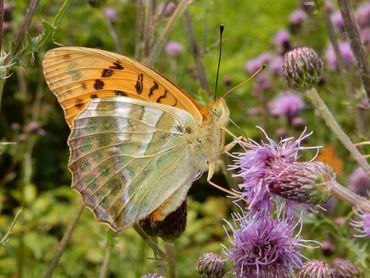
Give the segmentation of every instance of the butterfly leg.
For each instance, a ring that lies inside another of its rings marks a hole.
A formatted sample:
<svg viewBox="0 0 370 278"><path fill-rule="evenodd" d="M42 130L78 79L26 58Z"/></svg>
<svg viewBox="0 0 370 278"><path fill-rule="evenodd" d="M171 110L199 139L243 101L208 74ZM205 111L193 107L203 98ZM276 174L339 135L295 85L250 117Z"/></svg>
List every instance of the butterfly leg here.
<svg viewBox="0 0 370 278"><path fill-rule="evenodd" d="M235 137L234 141L233 141L230 143L224 146L223 151L225 153L231 150L236 145L241 142L243 142L244 137L242 136L240 136L236 138Z"/></svg>
<svg viewBox="0 0 370 278"><path fill-rule="evenodd" d="M226 193L239 199L242 199L242 197L241 195L226 189L221 186L218 185L211 181L212 176L213 178L215 165L214 163L210 163L209 166L207 178L207 182L212 186Z"/></svg>

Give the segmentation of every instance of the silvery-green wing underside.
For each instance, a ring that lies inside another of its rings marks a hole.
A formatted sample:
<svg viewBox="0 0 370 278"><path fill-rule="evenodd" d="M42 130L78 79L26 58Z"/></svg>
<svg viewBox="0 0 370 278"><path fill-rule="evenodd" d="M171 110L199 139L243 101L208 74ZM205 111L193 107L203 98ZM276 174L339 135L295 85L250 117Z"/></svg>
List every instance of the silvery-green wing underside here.
<svg viewBox="0 0 370 278"><path fill-rule="evenodd" d="M69 168L73 175L72 187L80 193L86 206L92 210L99 221L109 224L114 230L119 231L147 216L160 206L171 195L177 197L172 199L165 211L173 211L180 205L185 198L188 191L197 172L190 159L189 146L184 134L193 132L195 128L195 122L191 115L183 110L173 107L130 98L117 96L92 100L88 107L76 118L68 142L71 154Z"/></svg>

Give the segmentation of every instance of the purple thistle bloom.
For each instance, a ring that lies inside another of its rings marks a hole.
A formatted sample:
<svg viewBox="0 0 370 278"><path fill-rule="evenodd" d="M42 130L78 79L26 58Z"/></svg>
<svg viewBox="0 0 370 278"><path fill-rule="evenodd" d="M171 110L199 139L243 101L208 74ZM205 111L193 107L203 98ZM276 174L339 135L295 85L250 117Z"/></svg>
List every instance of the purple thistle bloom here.
<svg viewBox="0 0 370 278"><path fill-rule="evenodd" d="M267 136L267 134L261 129L264 133L267 141L259 144L251 139L245 147L247 152L241 153L237 153L235 164L230 167L230 170L239 170L236 176L242 177L243 181L239 186L249 205L251 212L263 216L270 212L272 208L271 200L273 200L273 192L270 191L270 186L277 188L280 180L288 178L284 173L298 160L298 151L306 149L311 149L314 147L301 147L301 142L308 137L311 133L305 135L305 130L298 139L290 138L284 139L277 143Z"/></svg>
<svg viewBox="0 0 370 278"><path fill-rule="evenodd" d="M350 185L354 192L363 196L367 196L368 191L370 191L370 179L369 177L361 167L359 167L353 171L348 180L349 185Z"/></svg>
<svg viewBox="0 0 370 278"><path fill-rule="evenodd" d="M283 51L283 53L284 53L290 50L290 33L286 30L282 30L278 32L277 32L275 36L275 43L277 47Z"/></svg>
<svg viewBox="0 0 370 278"><path fill-rule="evenodd" d="M27 132L34 133L38 131L39 131L40 127L41 128L39 123L34 121L31 122L26 125L25 130Z"/></svg>
<svg viewBox="0 0 370 278"><path fill-rule="evenodd" d="M289 16L289 23L293 25L299 25L303 24L303 23L307 18L307 16L305 12L301 10L295 10L297 11L293 11Z"/></svg>
<svg viewBox="0 0 370 278"><path fill-rule="evenodd" d="M265 90L269 89L271 87L271 83L268 77L263 73L259 73L256 77L256 81L254 89L256 93L258 93Z"/></svg>
<svg viewBox="0 0 370 278"><path fill-rule="evenodd" d="M181 51L182 53L182 45L179 43L174 41L170 41L166 44L165 49L165 50L168 55L173 57L178 55Z"/></svg>
<svg viewBox="0 0 370 278"><path fill-rule="evenodd" d="M252 74L256 72L262 65L268 63L272 57L270 53L262 53L262 54L255 58L247 61L245 64L245 71L250 74Z"/></svg>
<svg viewBox="0 0 370 278"><path fill-rule="evenodd" d="M341 11L339 11L335 12L335 13L331 15L331 20L334 26L338 31L343 32L344 32L344 24L342 16L340 12Z"/></svg>
<svg viewBox="0 0 370 278"><path fill-rule="evenodd" d="M370 27L370 3L365 3L357 8L357 22L361 29L368 27Z"/></svg>
<svg viewBox="0 0 370 278"><path fill-rule="evenodd" d="M369 237L370 239L370 212L366 212L362 210L359 209L355 211L355 213L359 218L359 220L351 220L351 224L359 234L355 235L357 237Z"/></svg>
<svg viewBox="0 0 370 278"><path fill-rule="evenodd" d="M284 116L288 118L289 119L291 119L298 114L298 112L304 108L305 104L300 95L288 91L280 94L272 100L269 104L269 110L272 115L277 116Z"/></svg>
<svg viewBox="0 0 370 278"><path fill-rule="evenodd" d="M232 231L232 235L227 234L232 245L230 248L225 248L225 252L229 259L233 264L233 270L238 278L247 277L293 277L294 271L302 267L302 256L300 250L301 247L307 247L302 243L306 242L300 238L300 231L294 236L294 232L299 222L294 225L286 219L273 219L269 216L257 219L253 218L249 215L236 215L234 218L234 224L227 222Z"/></svg>
<svg viewBox="0 0 370 278"><path fill-rule="evenodd" d="M354 56L350 46L348 42L340 42L339 45L340 52L343 58L344 64L347 66L351 65L354 60ZM325 54L326 59L328 63L329 68L334 69L332 70L337 69L338 65L336 56L334 50L332 46L330 46L327 50Z"/></svg>
<svg viewBox="0 0 370 278"><path fill-rule="evenodd" d="M116 22L117 17L117 13L115 8L111 7L108 7L104 9L104 11L105 15L109 22L113 23Z"/></svg>
<svg viewBox="0 0 370 278"><path fill-rule="evenodd" d="M272 75L276 76L280 76L282 72L283 58L280 56L274 56L276 57L272 58L269 64L269 70Z"/></svg>
<svg viewBox="0 0 370 278"><path fill-rule="evenodd" d="M331 1L330 0L326 0L328 1L325 1L325 3L326 9L330 12L328 13L332 13L334 11L334 7Z"/></svg>

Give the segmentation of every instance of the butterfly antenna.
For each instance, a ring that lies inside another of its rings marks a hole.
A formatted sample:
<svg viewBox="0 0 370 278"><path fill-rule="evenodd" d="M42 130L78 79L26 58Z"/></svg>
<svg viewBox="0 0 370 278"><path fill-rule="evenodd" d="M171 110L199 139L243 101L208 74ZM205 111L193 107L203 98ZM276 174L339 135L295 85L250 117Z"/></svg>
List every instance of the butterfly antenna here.
<svg viewBox="0 0 370 278"><path fill-rule="evenodd" d="M243 129L230 118L229 120L231 124L232 124L242 133L245 138L248 138L248 136Z"/></svg>
<svg viewBox="0 0 370 278"><path fill-rule="evenodd" d="M224 27L223 23L222 25L221 23L219 28L220 32L219 49L218 65L217 68L216 79L215 86L214 99L216 99L218 86L219 73L221 61L222 51L222 38Z"/></svg>
<svg viewBox="0 0 370 278"><path fill-rule="evenodd" d="M246 80L235 86L226 92L223 96L223 98L233 91L237 89L252 79L264 69L266 68L266 65L262 65L255 73Z"/></svg>

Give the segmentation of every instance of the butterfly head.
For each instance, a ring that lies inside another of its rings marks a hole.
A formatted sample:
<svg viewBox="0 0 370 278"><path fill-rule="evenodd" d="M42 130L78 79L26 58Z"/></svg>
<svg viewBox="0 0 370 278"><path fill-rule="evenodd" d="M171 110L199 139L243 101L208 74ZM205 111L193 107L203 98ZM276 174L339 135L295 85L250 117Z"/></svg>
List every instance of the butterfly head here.
<svg viewBox="0 0 370 278"><path fill-rule="evenodd" d="M228 107L224 99L223 98L219 98L209 103L208 108L209 106L209 110L212 114L217 120L218 123L222 126L226 126L229 120L230 114L229 108Z"/></svg>

